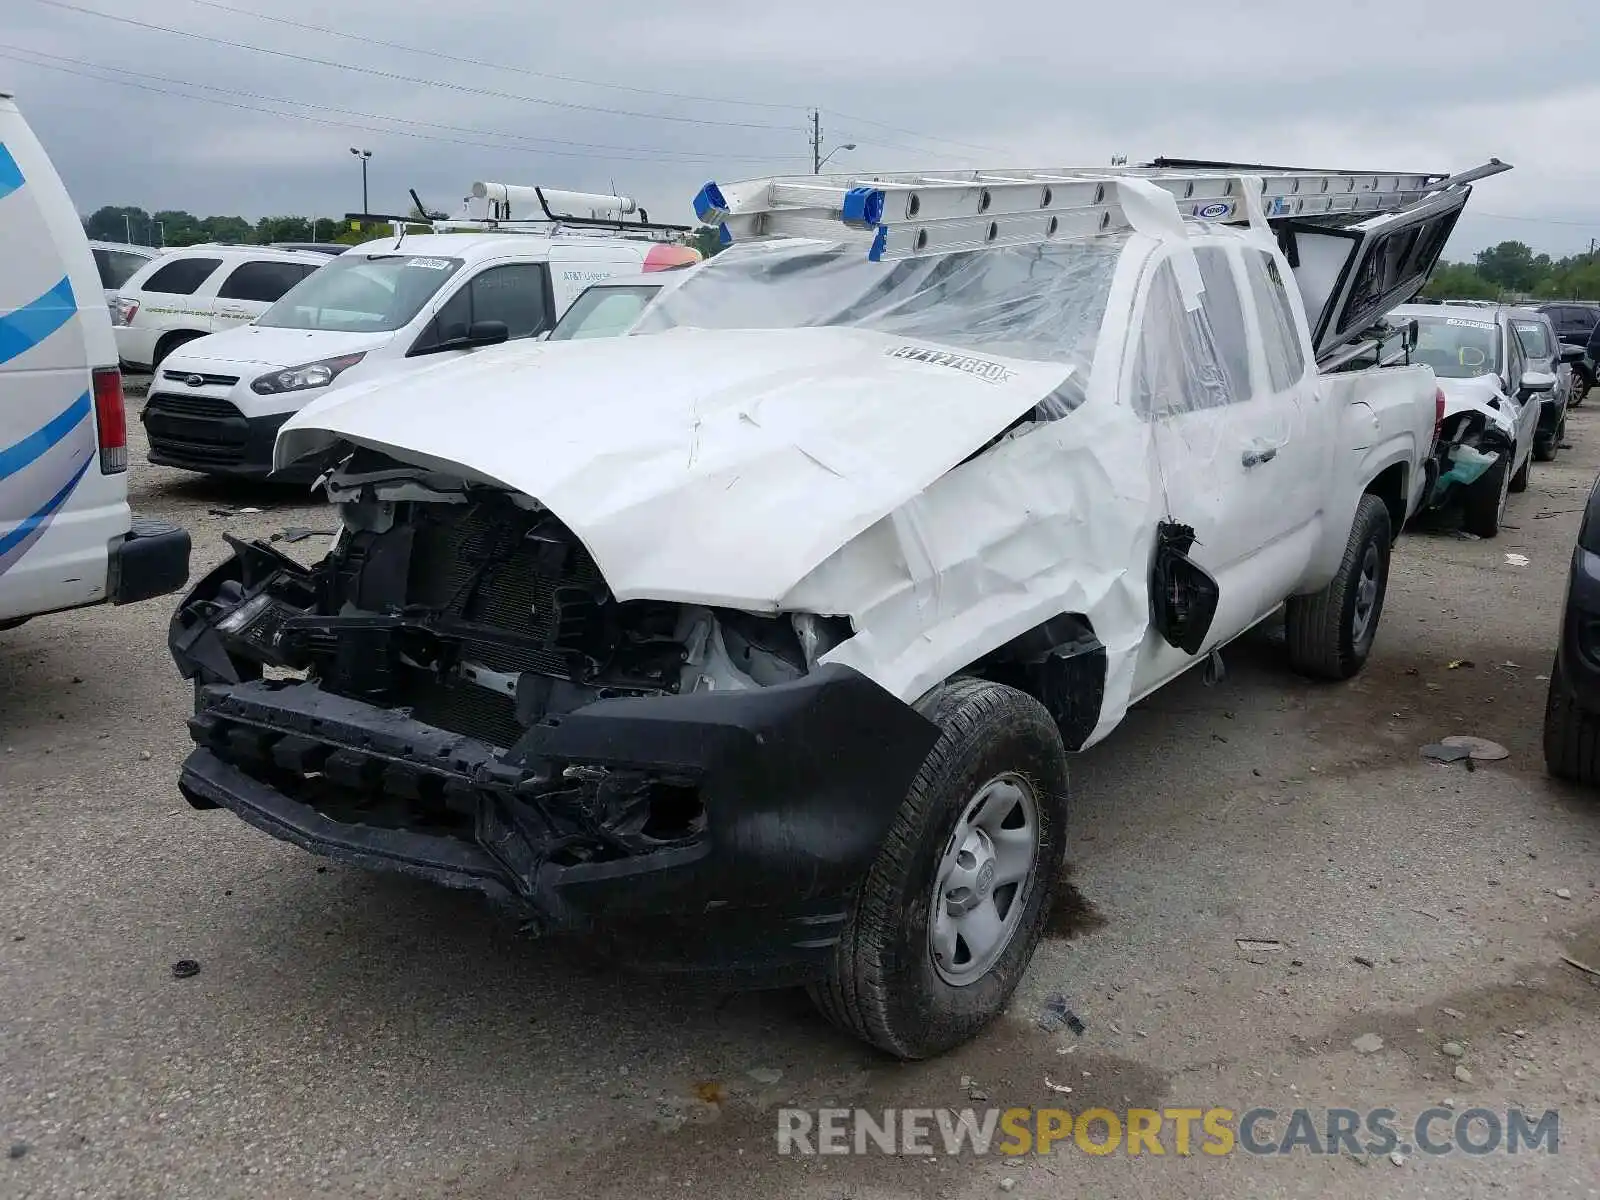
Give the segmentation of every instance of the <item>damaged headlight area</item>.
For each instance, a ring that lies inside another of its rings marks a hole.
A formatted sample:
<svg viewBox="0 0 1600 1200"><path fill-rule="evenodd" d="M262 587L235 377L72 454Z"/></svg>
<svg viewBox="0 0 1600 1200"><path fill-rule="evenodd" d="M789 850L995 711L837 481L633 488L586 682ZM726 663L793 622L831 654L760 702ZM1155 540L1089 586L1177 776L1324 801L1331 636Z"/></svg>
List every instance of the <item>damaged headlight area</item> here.
<svg viewBox="0 0 1600 1200"><path fill-rule="evenodd" d="M345 505L346 527L334 552L314 567L303 567L266 544L230 541L235 555L198 584L174 616L171 643L181 672L206 683L260 678L263 666L302 672L331 693L389 707L407 707L418 719L505 749L529 727L599 699L761 688L801 678L852 631L846 619L805 614L761 614L649 601L615 602L588 552L553 515L492 491L450 503L358 503Z"/></svg>
<svg viewBox="0 0 1600 1200"><path fill-rule="evenodd" d="M324 560L306 567L264 543L229 539L234 554L195 586L172 619L169 643L181 673L196 683L195 743L179 786L196 807L224 806L268 832L334 858L405 870L524 902L551 927L574 926L571 872L600 871L613 887L630 871L711 872L673 904L720 904L741 889L791 898L843 894L872 853L932 736L927 721L857 673L818 662L853 631L844 617L758 613L653 601L616 602L588 551L553 515L531 502L496 491L461 488L447 497L411 480L346 501L342 534ZM720 836L749 874L709 860L717 795L725 809ZM806 926L793 944L816 950L816 931ZM587 887L614 903L602 882Z"/></svg>

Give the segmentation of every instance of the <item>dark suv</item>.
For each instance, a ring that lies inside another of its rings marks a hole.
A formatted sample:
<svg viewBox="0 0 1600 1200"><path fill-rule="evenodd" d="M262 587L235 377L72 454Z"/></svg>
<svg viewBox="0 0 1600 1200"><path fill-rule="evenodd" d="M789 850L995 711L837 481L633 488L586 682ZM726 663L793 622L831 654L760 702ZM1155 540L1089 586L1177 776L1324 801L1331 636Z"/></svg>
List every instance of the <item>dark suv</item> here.
<svg viewBox="0 0 1600 1200"><path fill-rule="evenodd" d="M1588 346L1588 352L1584 360L1574 364L1574 384L1569 406L1580 403L1588 389L1594 386L1596 377L1597 352L1600 352L1600 302L1561 301L1539 305L1538 310L1549 318L1561 342Z"/></svg>

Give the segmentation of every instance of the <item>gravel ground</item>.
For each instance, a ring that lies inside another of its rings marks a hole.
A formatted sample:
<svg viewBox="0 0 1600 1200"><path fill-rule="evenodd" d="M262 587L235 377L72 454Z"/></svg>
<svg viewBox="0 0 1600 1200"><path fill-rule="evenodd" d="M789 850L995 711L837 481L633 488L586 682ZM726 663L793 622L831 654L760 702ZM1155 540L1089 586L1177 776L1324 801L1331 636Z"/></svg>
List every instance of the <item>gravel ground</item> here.
<svg viewBox="0 0 1600 1200"><path fill-rule="evenodd" d="M1227 680L1210 689L1194 674L1151 698L1104 744L1076 760L1070 890L1009 1016L967 1049L926 1065L890 1064L827 1028L796 992L728 996L618 973L569 946L533 941L471 898L328 864L260 835L224 812L191 812L174 790L189 698L164 649L169 602L44 617L0 636L0 1141L0 1195L35 1197L511 1197L592 1195L853 1198L1029 1196L1596 1196L1600 991L1560 955L1600 965L1600 809L1545 777L1538 745L1544 693L1578 510L1600 463L1600 419L1584 408L1568 424L1573 446L1511 501L1510 528L1492 542L1427 532L1401 542L1374 660L1351 685L1311 686L1282 669L1281 634L1263 630L1229 653ZM996 1105L1394 1108L1404 1122L1434 1104L1561 1110L1560 1154L1284 1157L1092 1157L1071 1147L1023 1159L791 1158L774 1153L775 1106L969 1106L974 1088ZM135 445L134 505L191 528L197 574L226 555L224 538L333 527L330 512L300 492L208 482L146 465ZM1422 762L1417 747L1458 731L1497 739L1512 756L1474 771ZM1083 1037L1041 1032L1033 1018L1055 991L1088 1023ZM1282 950L1242 951L1238 939L1277 939ZM198 961L198 976L174 979L179 959ZM319 537L285 547L313 558Z"/></svg>

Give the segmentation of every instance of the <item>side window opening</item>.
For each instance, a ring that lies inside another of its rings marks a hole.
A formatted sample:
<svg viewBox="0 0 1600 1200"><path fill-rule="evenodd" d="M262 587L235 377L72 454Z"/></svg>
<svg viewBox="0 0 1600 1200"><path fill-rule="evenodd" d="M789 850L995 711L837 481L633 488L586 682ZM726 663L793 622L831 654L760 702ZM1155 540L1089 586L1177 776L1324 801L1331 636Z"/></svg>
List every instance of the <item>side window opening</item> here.
<svg viewBox="0 0 1600 1200"><path fill-rule="evenodd" d="M1303 378L1306 364L1300 336L1295 323L1292 305L1276 259L1265 251L1245 250L1244 255L1247 274L1260 327L1271 389L1275 393L1287 390Z"/></svg>
<svg viewBox="0 0 1600 1200"><path fill-rule="evenodd" d="M1232 396L1238 400L1252 395L1248 338L1242 303L1226 249L1219 246L1204 246L1196 249L1195 254L1204 288L1201 298L1202 309L1209 323Z"/></svg>
<svg viewBox="0 0 1600 1200"><path fill-rule="evenodd" d="M1205 308L1186 310L1171 261L1164 261L1155 268L1146 302L1135 353L1131 390L1132 406L1141 417L1158 419L1190 411L1232 404L1236 396L1221 362L1216 339Z"/></svg>
<svg viewBox="0 0 1600 1200"><path fill-rule="evenodd" d="M440 307L412 353L424 352L446 342L466 336L474 323L484 321L503 321L506 325L510 339L531 337L552 325L544 265L525 263L491 267L463 283Z"/></svg>
<svg viewBox="0 0 1600 1200"><path fill-rule="evenodd" d="M193 294L197 289L221 264L222 259L211 257L189 257L175 260L158 268L141 286L141 291L180 295Z"/></svg>
<svg viewBox="0 0 1600 1200"><path fill-rule="evenodd" d="M218 290L219 299L232 299L273 304L314 269L307 264L267 260L256 260L243 263L232 271Z"/></svg>

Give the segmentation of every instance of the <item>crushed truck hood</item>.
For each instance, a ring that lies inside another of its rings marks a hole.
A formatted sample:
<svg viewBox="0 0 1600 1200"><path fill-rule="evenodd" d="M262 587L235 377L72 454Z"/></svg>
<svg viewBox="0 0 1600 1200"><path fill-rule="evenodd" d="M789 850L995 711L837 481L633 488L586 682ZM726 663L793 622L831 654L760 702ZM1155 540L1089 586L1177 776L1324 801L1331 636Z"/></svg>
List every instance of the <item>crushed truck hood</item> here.
<svg viewBox="0 0 1600 1200"><path fill-rule="evenodd" d="M506 346L451 363L334 392L286 422L275 449L278 466L343 440L429 468L504 486L548 507L585 543L617 598L687 601L757 610L777 609L786 593L825 558L978 450L1065 381L1071 366L969 354L867 330L832 327L759 331L676 330L646 337Z"/></svg>

